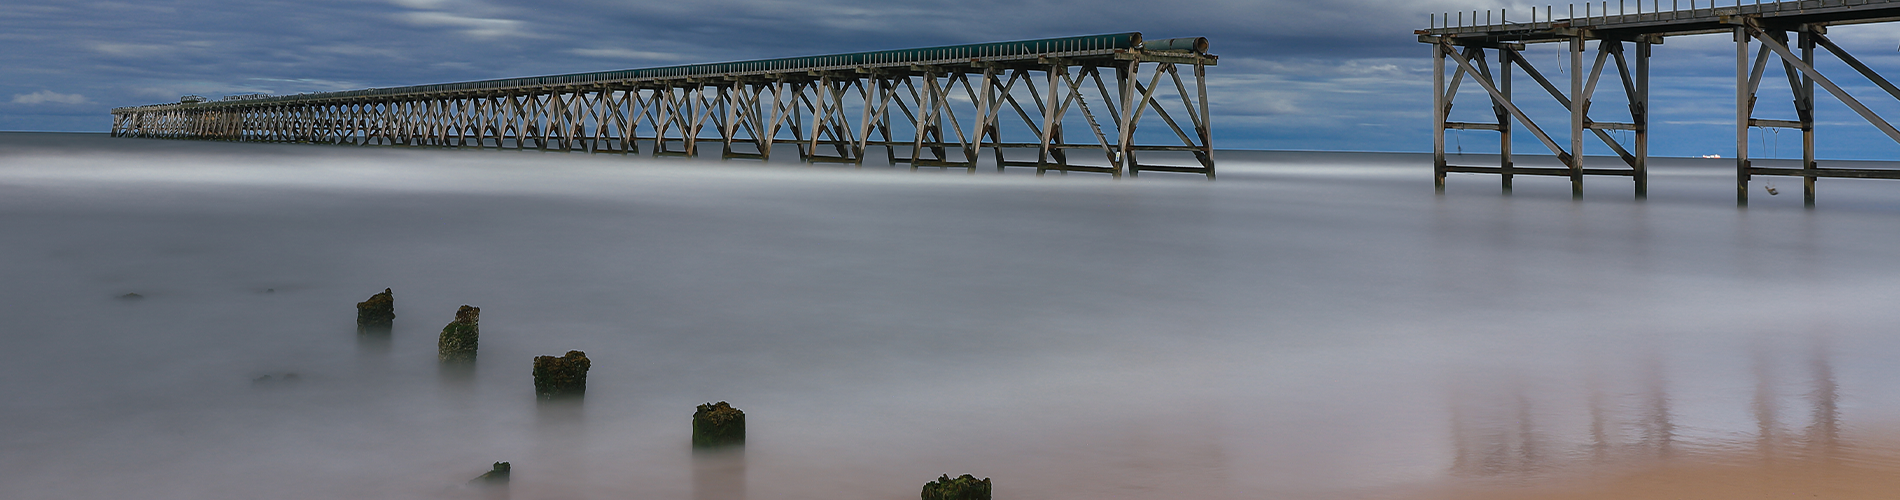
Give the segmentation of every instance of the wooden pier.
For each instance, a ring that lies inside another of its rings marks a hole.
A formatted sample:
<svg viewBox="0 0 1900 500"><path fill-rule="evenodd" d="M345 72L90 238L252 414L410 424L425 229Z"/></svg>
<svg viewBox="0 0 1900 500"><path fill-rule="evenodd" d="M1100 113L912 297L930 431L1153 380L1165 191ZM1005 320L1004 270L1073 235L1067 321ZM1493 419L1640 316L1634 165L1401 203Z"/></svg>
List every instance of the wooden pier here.
<svg viewBox="0 0 1900 500"><path fill-rule="evenodd" d="M1135 176L1146 170L1214 175L1205 70L1218 63L1203 37L1144 40L1140 33L1113 34L897 50L279 96L248 95L113 109L113 136L246 141L527 149L632 154L699 156L703 147L718 142L723 158L768 159L776 144L794 144L801 160L862 165L875 147L895 166L977 169L987 147L997 169L1032 166L1039 173L1080 171ZM1193 158L1182 164L1140 163L1138 154L1159 150ZM1138 125L1152 114L1168 127L1137 135ZM1099 149L1103 160L1091 163L1073 155Z"/></svg>
<svg viewBox="0 0 1900 500"><path fill-rule="evenodd" d="M1585 175L1632 176L1637 199L1647 197L1649 71L1652 46L1674 36L1731 33L1735 41L1737 204L1746 206L1752 176L1794 176L1803 178L1805 204L1814 206L1816 179L1825 177L1900 179L1900 170L1821 168L1815 159L1813 112L1817 85L1895 141L1900 141L1900 131L1814 68L1818 46L1898 100L1900 89L1826 37L1828 26L1900 21L1900 0L1814 0L1754 3L1704 0L1621 0L1568 6L1564 11L1479 11L1433 14L1430 28L1416 31L1420 42L1434 45L1434 104L1435 186L1442 193L1447 172L1501 174L1503 190L1509 193L1513 175L1568 176L1574 197L1581 197ZM1800 168L1755 167L1750 162L1748 136L1750 127L1796 129L1802 132L1803 158ZM1520 70L1568 111L1568 143L1559 143L1513 101L1512 76ZM1494 130L1500 133L1500 165L1449 165L1446 159L1445 130ZM1755 119L1758 95L1771 58L1778 60L1792 95L1794 120ZM1490 97L1494 122L1448 122L1454 97L1466 77L1478 85ZM1530 43L1567 43L1567 91L1555 84L1520 53ZM1534 136L1565 165L1560 168L1530 168L1513 166L1511 140L1515 125ZM1613 84L1622 87L1628 110L1592 110L1591 102L1610 62L1614 62ZM1595 136L1622 160L1604 167L1585 167L1583 151L1586 134ZM1608 131L1633 131L1631 143L1622 145ZM1487 60L1495 51L1499 67L1494 73ZM1449 82L1446 78L1447 60L1455 67ZM1594 62L1585 66L1586 52Z"/></svg>

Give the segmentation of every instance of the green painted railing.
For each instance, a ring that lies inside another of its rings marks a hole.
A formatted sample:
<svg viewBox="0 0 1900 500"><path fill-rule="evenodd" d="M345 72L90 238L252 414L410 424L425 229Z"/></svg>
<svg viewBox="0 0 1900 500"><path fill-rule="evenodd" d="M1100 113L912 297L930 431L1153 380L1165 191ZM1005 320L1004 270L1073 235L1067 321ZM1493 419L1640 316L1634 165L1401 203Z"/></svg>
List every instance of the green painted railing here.
<svg viewBox="0 0 1900 500"><path fill-rule="evenodd" d="M264 98L209 102L185 105L194 108L237 106L254 106L265 103L389 96L446 92L492 91L553 86L635 82L650 80L732 75L737 76L775 73L847 69L863 67L876 68L975 60L1015 60L1045 56L1068 56L1111 53L1116 50L1138 49L1142 43L1141 33L1124 33L864 52L855 53L671 66L663 67L531 77L276 96ZM169 103L120 109L132 109L156 106L181 106L177 103Z"/></svg>

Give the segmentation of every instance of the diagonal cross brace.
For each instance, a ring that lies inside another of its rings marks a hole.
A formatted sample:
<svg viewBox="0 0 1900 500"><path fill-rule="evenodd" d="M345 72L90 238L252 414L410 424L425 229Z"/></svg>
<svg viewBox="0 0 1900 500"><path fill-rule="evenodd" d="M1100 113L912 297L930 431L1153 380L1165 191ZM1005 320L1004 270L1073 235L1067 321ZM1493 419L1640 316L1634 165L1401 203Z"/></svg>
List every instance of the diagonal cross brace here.
<svg viewBox="0 0 1900 500"><path fill-rule="evenodd" d="M1853 56L1840 48L1822 33L1812 32L1808 34L1822 46L1895 98L1900 100L1900 88L1891 83Z"/></svg>
<svg viewBox="0 0 1900 500"><path fill-rule="evenodd" d="M1896 142L1900 142L1900 130L1896 130L1892 125L1859 102L1830 80L1816 70L1812 66L1796 57L1787 47L1768 36L1757 27L1750 26L1746 29L1750 36L1762 42L1764 46L1775 52L1786 62L1793 65L1805 75L1811 77L1815 83L1819 84L1869 122L1878 128Z"/></svg>
<svg viewBox="0 0 1900 500"><path fill-rule="evenodd" d="M1487 78L1472 78L1489 93L1494 100L1503 104L1514 117L1522 123L1549 149L1562 161L1568 165L1571 155L1565 151L1532 121L1528 117L1524 112L1502 94ZM1445 53L1458 63L1463 70L1474 74L1479 74L1467 59L1453 50L1446 50Z"/></svg>
<svg viewBox="0 0 1900 500"><path fill-rule="evenodd" d="M1567 97L1534 67L1531 63L1515 50L1510 50L1511 56L1526 73L1543 88L1562 106L1568 110L1571 106L1571 100ZM1600 129L1590 128L1588 130L1593 133L1605 144L1614 150L1626 163L1634 165L1636 159L1607 133ZM1587 116L1587 112L1584 118L1586 123L1595 123Z"/></svg>

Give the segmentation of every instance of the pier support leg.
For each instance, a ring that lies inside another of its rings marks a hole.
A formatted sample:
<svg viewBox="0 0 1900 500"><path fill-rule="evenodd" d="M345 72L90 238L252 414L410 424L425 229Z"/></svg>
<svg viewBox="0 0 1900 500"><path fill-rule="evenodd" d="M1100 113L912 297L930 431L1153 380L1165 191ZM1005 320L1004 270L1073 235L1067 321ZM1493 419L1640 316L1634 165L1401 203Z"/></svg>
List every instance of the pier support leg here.
<svg viewBox="0 0 1900 500"><path fill-rule="evenodd" d="M1647 36L1637 41L1634 82L1635 88L1632 93L1636 99L1631 103L1633 123L1635 127L1634 136L1635 162L1633 166L1634 196L1638 201L1647 199L1648 181L1647 176L1648 142L1648 122L1647 105L1649 94L1649 66L1652 47L1652 42Z"/></svg>
<svg viewBox="0 0 1900 500"><path fill-rule="evenodd" d="M1445 192L1446 169L1447 164L1445 142L1446 103L1445 61L1449 47L1442 43L1433 43L1433 52L1434 97L1433 104L1434 180L1435 191L1441 195Z"/></svg>
<svg viewBox="0 0 1900 500"><path fill-rule="evenodd" d="M1750 64L1748 51L1749 37L1745 27L1736 27L1734 34L1736 49L1736 108L1737 118L1736 129L1737 205L1745 208L1748 203L1749 169L1748 152L1748 127L1751 114L1752 89L1749 84Z"/></svg>
<svg viewBox="0 0 1900 500"><path fill-rule="evenodd" d="M1803 74L1796 89L1796 104L1798 118L1801 122L1803 151L1803 171L1804 207L1812 209L1815 205L1817 172L1814 143L1814 82L1810 76ZM1799 33L1798 41L1802 59L1809 67L1814 67L1815 41L1813 27L1804 27Z"/></svg>
<svg viewBox="0 0 1900 500"><path fill-rule="evenodd" d="M1570 161L1568 166L1570 170L1571 190L1573 199L1581 199L1583 194L1583 176L1582 172L1584 157L1583 143L1584 123L1588 101L1584 96L1584 70L1582 61L1585 44L1585 39L1579 36L1572 37L1569 43L1569 51L1571 86L1570 119L1571 128L1570 133Z"/></svg>
<svg viewBox="0 0 1900 500"><path fill-rule="evenodd" d="M1121 91L1121 120L1115 120L1115 179L1120 179L1125 175L1141 175L1134 165L1134 150L1130 147L1134 140L1134 106L1141 104L1135 100L1143 94L1133 89L1142 69L1142 59L1133 59L1123 67L1115 67L1115 87Z"/></svg>
<svg viewBox="0 0 1900 500"><path fill-rule="evenodd" d="M1214 180L1216 176L1215 164L1212 157L1211 134L1211 118L1207 95L1205 68L1205 63L1197 61L1195 65L1195 77L1201 121L1198 132L1203 152L1201 160L1206 169L1208 180Z"/></svg>
<svg viewBox="0 0 1900 500"><path fill-rule="evenodd" d="M1500 136L1500 165L1501 189L1503 194L1510 195L1512 191L1514 161L1512 155L1511 115L1503 103L1512 98L1512 69L1513 59L1508 49L1498 49L1499 71L1496 76L1498 89L1504 100L1494 104L1494 112Z"/></svg>

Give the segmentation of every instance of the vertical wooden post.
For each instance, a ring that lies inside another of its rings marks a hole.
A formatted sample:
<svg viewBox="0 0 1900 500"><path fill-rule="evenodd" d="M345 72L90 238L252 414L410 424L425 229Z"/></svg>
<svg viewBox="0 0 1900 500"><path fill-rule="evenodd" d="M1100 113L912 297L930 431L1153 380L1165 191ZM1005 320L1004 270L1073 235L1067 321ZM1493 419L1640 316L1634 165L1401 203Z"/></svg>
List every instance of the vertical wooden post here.
<svg viewBox="0 0 1900 500"><path fill-rule="evenodd" d="M1748 49L1749 37L1746 26L1737 26L1734 32L1734 40L1736 45L1736 131L1737 205L1745 207L1748 203L1749 168L1748 153L1748 129L1751 112L1752 90L1749 84L1749 58Z"/></svg>
<svg viewBox="0 0 1900 500"><path fill-rule="evenodd" d="M811 162L811 152L804 142L804 109L798 105L804 100L806 90L812 85L808 82L791 82L792 92L786 105L790 112L790 120L788 127L792 134L791 142L796 145L800 161L805 162Z"/></svg>
<svg viewBox="0 0 1900 500"><path fill-rule="evenodd" d="M677 113L675 96L676 90L672 84L668 83L654 88L654 102L656 113L654 156L658 157L666 153L666 132L674 127Z"/></svg>
<svg viewBox="0 0 1900 500"><path fill-rule="evenodd" d="M1136 88L1140 61L1137 54L1136 59L1128 61L1125 66L1118 66L1117 77L1121 115L1118 124L1116 151L1113 176L1119 179L1122 175L1139 176L1130 160L1132 152L1130 145L1133 140L1137 99L1141 94Z"/></svg>
<svg viewBox="0 0 1900 500"><path fill-rule="evenodd" d="M739 98L739 93L736 86L744 84L740 83L731 86L721 86L716 98L720 100L724 118L721 129L722 139L722 158L729 158L733 152L732 146L735 139L740 118L738 113L742 107L732 101Z"/></svg>
<svg viewBox="0 0 1900 500"><path fill-rule="evenodd" d="M1435 192L1442 195L1446 187L1446 171L1447 163L1445 141L1446 136L1445 129L1448 100L1446 95L1445 64L1449 47L1442 38L1433 44L1433 104L1432 123L1434 154L1434 184Z"/></svg>
<svg viewBox="0 0 1900 500"><path fill-rule="evenodd" d="M640 122L651 113L650 105L645 96L643 89L637 86L624 87L623 105L627 120L623 123L623 130L625 154L635 154L639 152L638 139L639 141L638 130Z"/></svg>
<svg viewBox="0 0 1900 500"><path fill-rule="evenodd" d="M1204 59L1197 58L1194 66L1200 121L1197 131L1201 142L1202 156L1201 160L1206 170L1208 179L1213 181L1216 177L1215 164L1212 157L1211 134L1211 117L1207 95L1205 68L1206 64Z"/></svg>
<svg viewBox="0 0 1900 500"><path fill-rule="evenodd" d="M808 147L812 157L816 157L818 144L821 136L827 131L833 129L832 124L831 107L832 97L835 93L833 87L833 81L829 72L821 75L816 84L816 88L823 89L815 103L816 108L813 112L813 125Z"/></svg>
<svg viewBox="0 0 1900 500"><path fill-rule="evenodd" d="M1497 75L1497 87L1504 100L1494 103L1494 113L1499 132L1501 187L1503 194L1509 195L1512 191L1514 161L1512 155L1512 119L1508 108L1503 104L1512 98L1513 48L1501 47L1497 49L1499 64L1499 71Z"/></svg>
<svg viewBox="0 0 1900 500"><path fill-rule="evenodd" d="M702 100L704 96L704 84L695 82L686 92L685 112L688 126L681 132L684 139L684 153L688 158L696 156L698 134L703 124L704 115L700 109Z"/></svg>
<svg viewBox="0 0 1900 500"><path fill-rule="evenodd" d="M917 104L918 109L914 121L915 138L911 155L910 167L912 171L918 170L922 158L925 135L931 124L935 107L935 81L936 77L934 69L927 69L922 77L926 82L925 91Z"/></svg>
<svg viewBox="0 0 1900 500"><path fill-rule="evenodd" d="M771 105L771 113L770 122L763 133L763 139L761 143L761 153L764 159L769 160L770 152L776 140L776 136L786 116L786 108L790 107L783 102L788 83L781 78L777 78L771 85L774 100Z"/></svg>
<svg viewBox="0 0 1900 500"><path fill-rule="evenodd" d="M1814 208L1816 193L1816 165L1814 139L1814 81L1808 74L1802 73L1797 91L1797 113L1802 126L1804 208ZM1813 68L1815 60L1814 55L1815 42L1814 31L1819 28L1804 25L1798 34L1802 60L1809 68Z"/></svg>
<svg viewBox="0 0 1900 500"><path fill-rule="evenodd" d="M863 101L863 108L859 125L852 151L857 167L862 168L868 147L868 143L877 115L875 102L882 96L880 85L882 81L873 74L861 74L856 83ZM867 87L864 83L868 81L871 84Z"/></svg>
<svg viewBox="0 0 1900 500"><path fill-rule="evenodd" d="M1584 82L1582 56L1586 44L1584 38L1580 35L1571 37L1569 51L1570 59L1571 93L1570 120L1571 124L1570 137L1571 144L1570 169L1571 188L1573 199L1581 199L1583 191L1583 176L1582 172L1584 157L1584 122L1588 101L1583 89Z"/></svg>
<svg viewBox="0 0 1900 500"><path fill-rule="evenodd" d="M965 150L966 161L970 164L973 173L982 148L986 133L991 130L994 122L992 116L995 111L995 65L985 64L980 79L980 86L983 90L978 94L976 118L971 145ZM1003 169L999 151L997 169L1000 173ZM969 86L966 79L965 86Z"/></svg>
<svg viewBox="0 0 1900 500"><path fill-rule="evenodd" d="M1041 133L1039 138L1040 146L1036 174L1040 176L1044 175L1053 156L1052 143L1055 131L1059 126L1060 117L1058 111L1061 101L1061 97L1058 91L1059 83L1067 73L1067 68L1060 59L1052 59L1045 70L1047 79L1047 104L1043 110Z"/></svg>
<svg viewBox="0 0 1900 500"><path fill-rule="evenodd" d="M1652 36L1639 37L1636 47L1636 70L1634 95L1637 101L1630 105L1635 112L1633 119L1635 129L1634 134L1636 163L1633 167L1635 198L1642 201L1647 198L1648 181L1647 174L1648 146L1648 133L1649 67L1652 48Z"/></svg>

